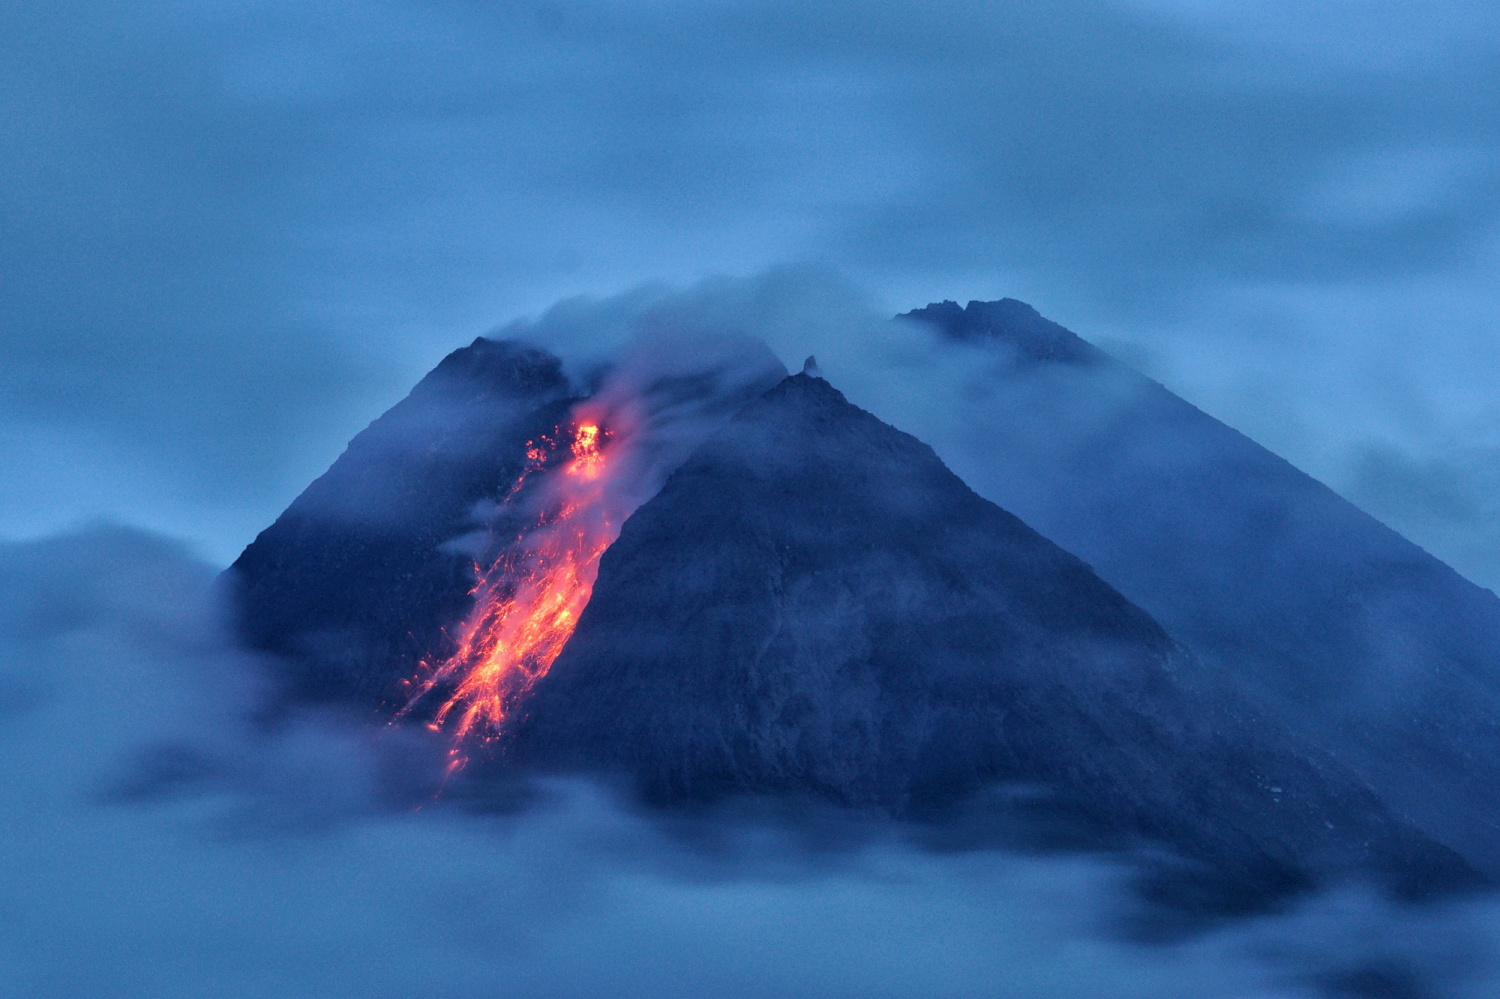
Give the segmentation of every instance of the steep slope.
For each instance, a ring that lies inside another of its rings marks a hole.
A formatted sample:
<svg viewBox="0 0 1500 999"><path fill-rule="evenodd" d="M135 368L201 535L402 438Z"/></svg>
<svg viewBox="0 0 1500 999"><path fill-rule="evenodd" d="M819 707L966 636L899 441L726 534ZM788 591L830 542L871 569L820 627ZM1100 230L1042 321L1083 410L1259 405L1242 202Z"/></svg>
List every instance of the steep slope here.
<svg viewBox="0 0 1500 999"><path fill-rule="evenodd" d="M1197 666L1152 619L1071 556L965 486L926 446L853 406L821 379L802 374L782 382L696 451L632 517L602 560L594 593L571 640L508 733L505 759L542 768L625 774L650 798L666 801L709 799L728 793L794 793L901 814L928 813L1000 781L1041 788L1107 841L1164 841L1236 881L1272 893L1303 882L1310 872L1374 868L1395 873L1412 889L1464 879L1462 863L1390 817L1372 794L1330 761L1311 761L1234 701L1188 692Z"/></svg>
<svg viewBox="0 0 1500 999"><path fill-rule="evenodd" d="M400 702L399 682L411 676L418 660L443 644L443 629L461 617L470 604L474 555L447 544L475 526L471 514L476 503L499 496L525 466L527 442L555 426L573 399L559 361L547 353L513 343L481 339L449 355L400 402L353 439L344 454L248 547L232 567L242 637L251 647L276 654L289 699L346 700L372 707Z"/></svg>
<svg viewBox="0 0 1500 999"><path fill-rule="evenodd" d="M603 457L584 490L597 508L585 513L599 534L593 545L607 545L615 528L720 421L785 377L785 369L762 343L733 335L660 331L637 337L609 366L595 371L586 400L574 394L557 357L520 343L482 339L449 355L399 403L355 437L344 454L247 548L227 574L236 592L240 632L248 646L272 653L281 675L280 703L332 701L379 711L409 706L415 718L430 719L454 690L433 671L475 635L473 613L513 601L517 566L540 571L571 544L546 545L581 524L541 526L584 498L578 491L564 496L555 489L585 423ZM579 556L577 595L585 602L593 563ZM492 650L468 650L484 659Z"/></svg>
<svg viewBox="0 0 1500 999"><path fill-rule="evenodd" d="M1226 677L1231 677L1273 713L1347 763L1425 830L1500 876L1500 601L1283 460L1018 302L941 303L906 314L962 341L993 345L997 364L988 386L986 439L950 458L977 489L1083 559Z"/></svg>

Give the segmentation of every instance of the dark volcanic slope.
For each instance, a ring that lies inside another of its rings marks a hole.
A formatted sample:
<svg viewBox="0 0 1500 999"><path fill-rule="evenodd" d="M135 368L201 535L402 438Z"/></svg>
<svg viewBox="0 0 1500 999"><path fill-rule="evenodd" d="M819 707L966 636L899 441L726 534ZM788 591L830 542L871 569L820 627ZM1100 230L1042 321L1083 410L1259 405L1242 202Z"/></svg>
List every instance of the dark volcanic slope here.
<svg viewBox="0 0 1500 999"><path fill-rule="evenodd" d="M1083 559L1213 666L1242 683L1264 707L1337 755L1428 831L1500 876L1500 601L1283 460L1017 301L946 303L909 313L959 340L995 344L998 358L983 446L954 458L971 484Z"/></svg>
<svg viewBox="0 0 1500 999"><path fill-rule="evenodd" d="M443 647L441 629L462 617L470 605L473 556L443 546L474 526L469 516L476 502L501 495L522 470L527 442L558 424L570 402L568 385L555 356L514 343L479 339L445 358L407 397L354 438L343 455L246 549L233 567L242 637L250 646L277 654L285 669L286 695L297 699L348 700L373 706L399 698L396 682L412 675L416 660Z"/></svg>
<svg viewBox="0 0 1500 999"><path fill-rule="evenodd" d="M942 806L994 780L1046 785L1105 835L1159 837L1219 868L1285 887L1307 869L1365 865L1399 869L1411 884L1460 876L1458 860L1391 819L1371 794L1332 764L1314 764L1252 727L1242 711L1185 694L1177 674L1197 668L1154 621L1069 555L966 487L926 446L851 405L823 380L801 375L785 380L699 449L632 518L602 560L598 583L571 642L535 691L511 739L510 758L540 766L624 772L657 800L706 798L729 792L797 792L904 813Z"/></svg>

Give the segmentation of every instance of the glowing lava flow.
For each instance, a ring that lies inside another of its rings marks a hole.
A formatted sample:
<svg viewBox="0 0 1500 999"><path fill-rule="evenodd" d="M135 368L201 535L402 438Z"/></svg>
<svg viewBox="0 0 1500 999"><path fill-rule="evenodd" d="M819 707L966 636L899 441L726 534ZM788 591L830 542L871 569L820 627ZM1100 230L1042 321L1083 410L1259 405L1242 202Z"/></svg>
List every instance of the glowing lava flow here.
<svg viewBox="0 0 1500 999"><path fill-rule="evenodd" d="M522 533L514 546L485 569L478 565L473 608L459 632L456 652L434 667L424 662L426 677L416 684L402 716L439 685L452 691L428 724L435 731L451 726L456 741L472 734L492 739L521 698L544 676L573 632L579 615L590 599L601 554L616 538L625 513L609 492L611 456L603 445L607 435L596 422L580 422L572 431L571 456L563 466L548 473L542 484L541 511L533 527ZM547 449L529 445L528 467L506 497L507 504L515 499L524 480L547 464ZM454 749L455 764L463 762Z"/></svg>

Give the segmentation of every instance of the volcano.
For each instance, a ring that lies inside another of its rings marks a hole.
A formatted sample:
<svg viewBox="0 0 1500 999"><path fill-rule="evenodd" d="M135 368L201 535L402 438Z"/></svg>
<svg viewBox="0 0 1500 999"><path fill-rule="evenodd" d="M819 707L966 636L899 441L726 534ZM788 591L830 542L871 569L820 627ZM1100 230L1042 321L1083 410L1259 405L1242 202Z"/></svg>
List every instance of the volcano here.
<svg viewBox="0 0 1500 999"><path fill-rule="evenodd" d="M668 809L747 797L821 801L841 809L939 824L983 805L996 826L1040 813L1062 824L1068 842L1096 847L1151 846L1188 858L1240 894L1267 898L1335 876L1375 874L1419 895L1476 881L1466 862L1396 814L1354 774L1217 676L1147 613L1076 558L967 486L926 445L854 406L810 367L790 378L761 364L750 377L679 377L668 395L695 400L697 436L654 449L659 476L637 475L635 497L587 573L582 613L551 614L547 662L520 665L521 684L504 686L486 725L443 728L464 681L448 675L476 620L526 591L524 580L491 587L482 572L532 535L514 529L527 492L570 473L536 446L570 431L573 450L606 425L576 423L587 394L572 391L554 358L518 344L480 341L450 356L406 399L353 441L348 451L232 567L244 640L275 655L282 676L281 704L345 702L381 719L421 723L469 740L470 780L521 773L588 774L621 781L649 804ZM598 466L629 467L633 458L605 439ZM541 515L549 529L574 514L555 504ZM476 556L475 522L488 518L488 549Z"/></svg>

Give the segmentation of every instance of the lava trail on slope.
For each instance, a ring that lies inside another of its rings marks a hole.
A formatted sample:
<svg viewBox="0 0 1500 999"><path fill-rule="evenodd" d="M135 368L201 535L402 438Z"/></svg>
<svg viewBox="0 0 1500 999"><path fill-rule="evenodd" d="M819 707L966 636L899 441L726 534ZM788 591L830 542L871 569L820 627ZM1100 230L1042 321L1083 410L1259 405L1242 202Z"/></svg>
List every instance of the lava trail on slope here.
<svg viewBox="0 0 1500 999"><path fill-rule="evenodd" d="M411 681L411 695L398 720L419 709L433 694L444 698L428 724L434 730L450 729L457 741L471 735L487 740L498 734L510 713L551 666L572 633L596 580L599 556L618 536L621 524L634 508L633 490L612 488L629 469L624 453L630 446L630 435L605 426L585 402L577 407L571 425L528 445L528 464L497 509L495 519L508 521L517 513L523 526L488 564L475 563L474 606L459 628L453 652L435 663L421 662L422 675ZM567 456L559 465L558 454L566 443ZM528 480L540 480L529 490Z"/></svg>

